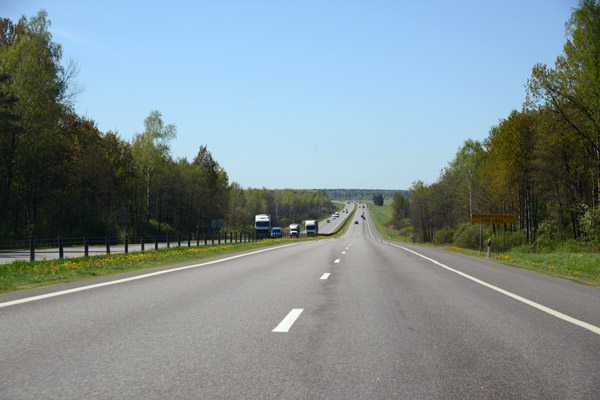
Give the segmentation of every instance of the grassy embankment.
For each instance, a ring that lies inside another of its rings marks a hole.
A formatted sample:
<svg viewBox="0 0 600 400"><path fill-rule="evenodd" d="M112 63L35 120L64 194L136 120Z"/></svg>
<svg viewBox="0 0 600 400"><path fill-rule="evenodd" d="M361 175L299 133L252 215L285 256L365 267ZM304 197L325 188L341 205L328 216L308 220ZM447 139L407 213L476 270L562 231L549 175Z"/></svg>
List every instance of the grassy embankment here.
<svg viewBox="0 0 600 400"><path fill-rule="evenodd" d="M534 253L521 251L517 248L501 254L492 254L493 259L503 264L518 268L530 270L575 281L594 286L600 286L600 253L574 253L566 252ZM380 234L386 239L409 242L410 238L398 235L397 231L386 225L391 219L392 215L391 207L385 203L382 207L374 206L371 201L369 205L369 211ZM429 246L436 247L476 257L487 258L487 253L450 246L435 246L427 244Z"/></svg>
<svg viewBox="0 0 600 400"><path fill-rule="evenodd" d="M304 238L300 239L272 239L243 243L233 243L209 245L196 247L176 247L138 252L93 256L29 262L19 261L8 264L0 264L0 294L56 284L77 281L91 278L165 266L179 264L277 245L290 243L299 241L314 240L319 238ZM347 228L347 223L352 217L352 212L345 222L339 236Z"/></svg>

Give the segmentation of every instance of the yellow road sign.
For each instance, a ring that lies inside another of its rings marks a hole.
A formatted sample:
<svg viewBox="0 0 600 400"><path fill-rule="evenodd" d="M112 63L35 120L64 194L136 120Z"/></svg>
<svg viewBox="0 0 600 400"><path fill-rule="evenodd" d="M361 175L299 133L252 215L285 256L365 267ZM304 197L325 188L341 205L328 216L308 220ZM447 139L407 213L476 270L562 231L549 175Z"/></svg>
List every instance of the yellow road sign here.
<svg viewBox="0 0 600 400"><path fill-rule="evenodd" d="M510 224L514 224L515 220L515 214L472 214L472 223L486 223L490 224L494 223L501 224L506 223Z"/></svg>

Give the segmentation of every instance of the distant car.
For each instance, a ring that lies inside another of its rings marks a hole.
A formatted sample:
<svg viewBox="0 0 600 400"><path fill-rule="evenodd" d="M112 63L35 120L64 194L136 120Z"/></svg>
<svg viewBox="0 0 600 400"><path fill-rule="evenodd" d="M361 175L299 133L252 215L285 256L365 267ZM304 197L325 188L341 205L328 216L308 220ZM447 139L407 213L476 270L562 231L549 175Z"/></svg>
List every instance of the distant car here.
<svg viewBox="0 0 600 400"><path fill-rule="evenodd" d="M358 220L355 220L355 224L359 224Z"/></svg>
<svg viewBox="0 0 600 400"><path fill-rule="evenodd" d="M282 228L280 227L273 227L271 231L271 237L274 238L281 238L282 236Z"/></svg>

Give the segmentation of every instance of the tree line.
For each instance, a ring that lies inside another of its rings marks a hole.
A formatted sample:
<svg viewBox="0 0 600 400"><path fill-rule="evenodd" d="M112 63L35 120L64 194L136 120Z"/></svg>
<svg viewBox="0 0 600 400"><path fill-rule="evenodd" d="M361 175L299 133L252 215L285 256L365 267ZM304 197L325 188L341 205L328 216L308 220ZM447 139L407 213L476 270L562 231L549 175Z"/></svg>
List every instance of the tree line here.
<svg viewBox="0 0 600 400"><path fill-rule="evenodd" d="M170 144L177 136L176 125L165 123L159 111L151 111L144 122L144 131L136 134L132 141L123 140L117 131L101 132L93 120L79 116L74 110L73 102L78 93L76 84L77 66L72 62L62 65L62 47L53 41L47 13L43 10L30 19L23 17L16 23L6 18L0 20L0 240L19 239L30 236L43 237L97 235L118 235L127 227L129 234L151 234L204 232L211 228L211 219L224 219L228 228L252 229L255 214L270 213L283 224L320 216L334 209L325 192L303 191L272 191L265 189L242 189L238 184L229 182L229 177L205 145L201 145L196 156L191 162L184 158L174 159L170 152Z"/></svg>
<svg viewBox="0 0 600 400"><path fill-rule="evenodd" d="M375 196L381 195L384 200L391 200L395 192L400 193L405 196L410 196L409 191L405 190L360 189L323 189L328 196L333 200L345 201L348 200L371 200Z"/></svg>
<svg viewBox="0 0 600 400"><path fill-rule="evenodd" d="M597 250L600 237L600 64L600 4L593 0L581 0L566 25L567 40L553 67L536 64L527 83L526 100L521 110L515 110L490 129L488 137L484 141L467 140L442 172L437 182L427 185L420 181L414 183L411 189L410 217L417 239L425 242L452 243L466 247L476 248L479 228L470 223L471 213L515 213L517 222L509 228L511 245L527 244L536 248L555 248L559 243L576 242ZM487 235L498 234L500 226L487 226Z"/></svg>

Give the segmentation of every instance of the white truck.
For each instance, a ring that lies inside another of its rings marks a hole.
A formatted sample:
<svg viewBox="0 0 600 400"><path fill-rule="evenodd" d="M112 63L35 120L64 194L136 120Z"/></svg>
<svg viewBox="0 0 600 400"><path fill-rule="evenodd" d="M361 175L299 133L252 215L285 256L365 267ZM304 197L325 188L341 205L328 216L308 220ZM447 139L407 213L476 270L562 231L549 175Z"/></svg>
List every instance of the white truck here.
<svg viewBox="0 0 600 400"><path fill-rule="evenodd" d="M265 239L271 237L271 216L264 214L260 214L255 216L255 233L257 239Z"/></svg>
<svg viewBox="0 0 600 400"><path fill-rule="evenodd" d="M318 221L314 220L306 220L305 223L305 233L307 237L312 236L317 236L318 234Z"/></svg>
<svg viewBox="0 0 600 400"><path fill-rule="evenodd" d="M289 229L291 239L292 238L298 238L300 233L300 225L298 224L290 224Z"/></svg>

